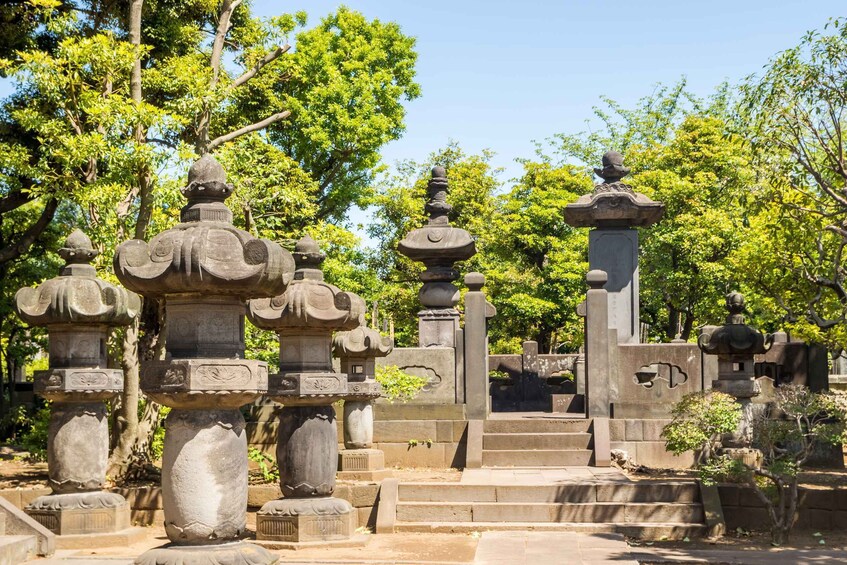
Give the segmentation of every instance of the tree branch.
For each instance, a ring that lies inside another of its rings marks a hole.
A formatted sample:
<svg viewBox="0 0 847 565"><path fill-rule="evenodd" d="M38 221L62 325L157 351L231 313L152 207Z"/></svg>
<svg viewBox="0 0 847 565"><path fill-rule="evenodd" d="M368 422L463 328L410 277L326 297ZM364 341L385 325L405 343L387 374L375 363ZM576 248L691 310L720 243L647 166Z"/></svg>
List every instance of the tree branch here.
<svg viewBox="0 0 847 565"><path fill-rule="evenodd" d="M231 141L243 135L264 129L274 123L290 116L291 112L287 110L273 115L261 121L241 128L212 140L208 145L208 151L211 151L224 143Z"/></svg>
<svg viewBox="0 0 847 565"><path fill-rule="evenodd" d="M26 252L43 232L52 220L58 205L58 199L52 197L46 204L39 219L28 228L22 235L17 242L10 243L0 250L0 264L8 262L17 258Z"/></svg>
<svg viewBox="0 0 847 565"><path fill-rule="evenodd" d="M269 64L287 52L292 47L287 44L281 47L278 47L269 53L259 61L250 69L233 81L230 86L230 90L237 88L241 86L252 78L265 66Z"/></svg>
<svg viewBox="0 0 847 565"><path fill-rule="evenodd" d="M29 202L34 198L31 192L25 193L20 190L14 190L4 197L0 199L0 214L8 212L17 208Z"/></svg>
<svg viewBox="0 0 847 565"><path fill-rule="evenodd" d="M210 85L210 90L214 90L220 71L222 54L226 36L229 30L230 26L231 17L238 5L242 4L242 0L224 0L215 36L211 57L211 67L213 72L213 76Z"/></svg>

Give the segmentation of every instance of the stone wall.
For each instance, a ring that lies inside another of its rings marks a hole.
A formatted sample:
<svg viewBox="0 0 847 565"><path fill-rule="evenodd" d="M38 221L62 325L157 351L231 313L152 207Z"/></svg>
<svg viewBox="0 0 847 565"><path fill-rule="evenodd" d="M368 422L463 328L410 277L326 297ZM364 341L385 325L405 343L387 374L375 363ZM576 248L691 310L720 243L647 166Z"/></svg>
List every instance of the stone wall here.
<svg viewBox="0 0 847 565"><path fill-rule="evenodd" d="M428 383L414 400L413 404L464 404L464 384L457 369L456 349L451 347L427 347L425 348L396 348L388 356L376 359L376 366L396 366L407 373L427 378ZM377 401L385 404L384 398Z"/></svg>
<svg viewBox="0 0 847 565"><path fill-rule="evenodd" d="M806 496L800 511L796 527L802 529L825 530L842 530L847 528L847 488L824 487L811 489L800 489ZM759 530L768 529L770 521L764 506L751 488L743 485L727 484L718 487L727 528L733 530L740 528L751 530Z"/></svg>
<svg viewBox="0 0 847 565"><path fill-rule="evenodd" d="M423 405L417 404L375 404L374 409L374 448L384 451L386 467L461 468L465 465L467 425L464 404ZM277 430L278 426L276 414L281 408L272 404L253 407L247 430L249 445L275 457ZM343 418L337 417L339 443L343 437Z"/></svg>
<svg viewBox="0 0 847 565"><path fill-rule="evenodd" d="M610 433L610 446L612 450L624 450L634 463L654 468L690 468L694 462L693 454L689 453L677 456L665 450L665 443L660 436L663 427L671 421L668 419L613 419L609 421Z"/></svg>

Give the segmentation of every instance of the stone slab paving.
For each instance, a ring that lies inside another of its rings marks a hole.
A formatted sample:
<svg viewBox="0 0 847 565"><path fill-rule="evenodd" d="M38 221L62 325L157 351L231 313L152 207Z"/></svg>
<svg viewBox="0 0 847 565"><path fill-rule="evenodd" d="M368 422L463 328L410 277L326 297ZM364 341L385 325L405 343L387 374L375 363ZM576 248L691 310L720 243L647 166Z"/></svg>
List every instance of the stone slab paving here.
<svg viewBox="0 0 847 565"><path fill-rule="evenodd" d="M617 534L597 534L589 535L570 532L484 532L477 547L474 565L556 565L560 564L577 565L638 565L637 561L633 559L623 535Z"/></svg>
<svg viewBox="0 0 847 565"><path fill-rule="evenodd" d="M551 485L567 483L632 483L631 479L618 469L612 468L582 467L546 467L544 468L497 468L465 469L462 474L461 483L476 485Z"/></svg>
<svg viewBox="0 0 847 565"><path fill-rule="evenodd" d="M709 564L733 565L842 565L847 562L847 550L826 549L822 550L808 549L779 549L731 550L673 549L654 548L644 549L639 547L631 550L631 556L640 563L647 565L684 564L694 563Z"/></svg>

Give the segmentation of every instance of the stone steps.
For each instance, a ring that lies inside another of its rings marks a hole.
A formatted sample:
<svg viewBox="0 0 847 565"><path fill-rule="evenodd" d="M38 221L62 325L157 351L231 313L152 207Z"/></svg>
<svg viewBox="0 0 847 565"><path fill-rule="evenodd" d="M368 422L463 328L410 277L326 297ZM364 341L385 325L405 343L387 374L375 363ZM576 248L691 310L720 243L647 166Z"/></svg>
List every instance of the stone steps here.
<svg viewBox="0 0 847 565"><path fill-rule="evenodd" d="M37 541L35 536L21 535L2 535L0 538L0 565L17 565L35 557L37 549Z"/></svg>
<svg viewBox="0 0 847 565"><path fill-rule="evenodd" d="M574 418L540 418L534 419L524 418L522 419L494 419L484 420L483 431L487 434L491 433L498 434L506 433L510 434L519 433L529 434L550 433L590 433L592 419Z"/></svg>
<svg viewBox="0 0 847 565"><path fill-rule="evenodd" d="M399 483L398 498L400 502L493 502L562 503L616 502L637 503L700 503L699 485L689 482L611 483L590 484L586 483L523 485L481 485L458 483L421 483Z"/></svg>
<svg viewBox="0 0 847 565"><path fill-rule="evenodd" d="M615 532L644 539L679 539L707 534L699 484L689 481L635 482L596 480L531 484L406 483L398 484L394 531L415 532L464 532L494 530L530 530L575 531L589 533Z"/></svg>
<svg viewBox="0 0 847 565"><path fill-rule="evenodd" d="M661 504L608 502L574 503L479 502L400 502L397 506L397 521L402 522L487 522L603 523L704 523L703 506L698 503L665 503Z"/></svg>
<svg viewBox="0 0 847 565"><path fill-rule="evenodd" d="M483 433L483 450L534 450L589 449L592 443L592 434L580 432L566 433L550 432L546 433Z"/></svg>
<svg viewBox="0 0 847 565"><path fill-rule="evenodd" d="M678 523L628 523L624 524L612 523L572 523L512 522L508 523L498 522L406 522L395 524L395 531L410 533L464 533L491 531L528 531L573 532L590 534L601 533L616 533L643 540L680 540L686 538L706 537L708 530L704 524Z"/></svg>
<svg viewBox="0 0 847 565"><path fill-rule="evenodd" d="M594 453L591 449L576 449L572 450L482 450L482 467L527 467L532 468L547 467L587 466L592 464Z"/></svg>

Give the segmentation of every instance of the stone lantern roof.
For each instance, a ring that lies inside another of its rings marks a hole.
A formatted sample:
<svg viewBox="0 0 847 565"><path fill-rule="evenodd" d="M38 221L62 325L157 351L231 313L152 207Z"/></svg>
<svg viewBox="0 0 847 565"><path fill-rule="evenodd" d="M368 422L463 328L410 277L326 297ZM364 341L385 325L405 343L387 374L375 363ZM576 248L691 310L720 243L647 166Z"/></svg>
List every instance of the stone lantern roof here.
<svg viewBox="0 0 847 565"><path fill-rule="evenodd" d="M576 202L565 207L564 218L569 225L576 227L618 227L625 228L650 226L662 218L664 211L664 204L650 199L642 194L635 192L631 186L620 181L631 171L623 163L623 156L615 151L608 151L602 158L603 169L594 169L595 173L605 181L596 185L592 193L581 196Z"/></svg>
<svg viewBox="0 0 847 565"><path fill-rule="evenodd" d="M320 268L325 257L314 240L307 235L296 243L294 253L296 268L293 281L282 294L269 298L254 299L250 301L248 315L251 322L259 328L276 331L300 328L307 330L351 330L364 320L365 303L357 294L343 291L332 285L323 281L323 273Z"/></svg>
<svg viewBox="0 0 847 565"><path fill-rule="evenodd" d="M255 237L231 224L232 214L223 202L232 194L232 186L226 183L226 174L218 162L207 153L192 165L189 171L188 185L182 190L188 201L181 211L181 223L170 229L157 235L148 243L141 240L133 240L122 243L115 254L115 272L120 281L130 289L148 296L194 293L213 295L235 296L244 299L253 297L274 295L283 291L291 278L294 265L291 255L276 243Z"/></svg>
<svg viewBox="0 0 847 565"><path fill-rule="evenodd" d="M726 307L729 313L724 326L719 326L710 332L704 332L698 340L698 345L704 353L716 355L751 356L763 353L770 349L773 337L770 335L766 336L746 323L743 313L745 309L745 301L743 295L737 292L732 292L726 296Z"/></svg>
<svg viewBox="0 0 847 565"><path fill-rule="evenodd" d="M361 325L350 331L337 333L333 340L333 354L337 357L385 357L393 350L393 340L387 336L383 336L375 329Z"/></svg>
<svg viewBox="0 0 847 565"><path fill-rule="evenodd" d="M98 278L94 267L89 264L98 254L88 237L78 229L72 232L58 253L67 263L60 271L60 276L45 281L36 288L21 288L15 296L15 308L19 316L29 324L41 326L75 325L124 326L132 322L139 312L140 300L136 294Z"/></svg>

